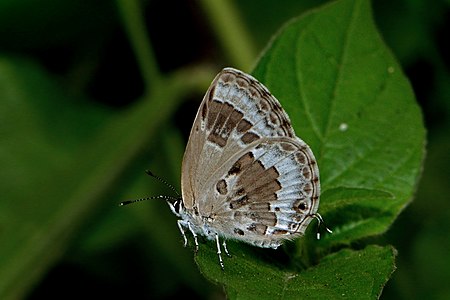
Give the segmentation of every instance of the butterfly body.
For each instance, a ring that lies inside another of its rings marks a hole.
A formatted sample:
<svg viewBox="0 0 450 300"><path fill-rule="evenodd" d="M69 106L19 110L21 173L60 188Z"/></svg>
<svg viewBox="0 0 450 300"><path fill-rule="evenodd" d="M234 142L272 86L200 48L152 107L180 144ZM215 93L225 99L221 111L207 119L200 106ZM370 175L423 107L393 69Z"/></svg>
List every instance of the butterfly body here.
<svg viewBox="0 0 450 300"><path fill-rule="evenodd" d="M225 68L215 78L202 101L194 122L183 159L181 184L182 188L182 201L171 209L180 217L179 226L186 241L183 228L189 229L196 239L197 235L203 235L217 242L219 257L221 264L219 238L239 240L258 247L277 248L284 240L293 239L303 235L309 223L318 216L320 188L318 167L312 151L306 143L295 135L288 116L276 98L271 95L267 88L251 76L235 69Z"/></svg>

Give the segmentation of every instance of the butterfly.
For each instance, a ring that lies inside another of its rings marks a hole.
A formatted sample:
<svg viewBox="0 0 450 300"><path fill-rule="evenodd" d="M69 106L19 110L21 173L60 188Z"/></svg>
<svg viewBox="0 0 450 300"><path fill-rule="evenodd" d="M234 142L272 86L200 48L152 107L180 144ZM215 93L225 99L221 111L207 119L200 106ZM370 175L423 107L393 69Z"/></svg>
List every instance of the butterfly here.
<svg viewBox="0 0 450 300"><path fill-rule="evenodd" d="M296 136L288 116L278 101L263 84L250 75L233 68L225 68L217 75L208 89L201 103L195 118L183 158L181 180L182 196L178 198L165 197L173 213L179 218L178 225L183 237L185 246L187 245L186 230L192 233L197 251L199 234L216 242L219 264L223 270L222 248L229 255L226 243L227 239L237 240L259 247L276 249L286 240L294 239L303 235L310 222L315 218L321 223L323 218L318 213L320 190L319 171L315 157L309 146L302 140Z"/></svg>

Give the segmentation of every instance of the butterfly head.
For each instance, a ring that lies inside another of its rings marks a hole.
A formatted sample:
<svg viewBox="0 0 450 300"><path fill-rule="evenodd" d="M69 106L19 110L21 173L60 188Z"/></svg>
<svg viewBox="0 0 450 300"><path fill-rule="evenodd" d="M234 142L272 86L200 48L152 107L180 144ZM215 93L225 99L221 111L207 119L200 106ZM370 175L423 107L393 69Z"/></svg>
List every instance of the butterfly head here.
<svg viewBox="0 0 450 300"><path fill-rule="evenodd" d="M171 210L177 217L181 217L182 215L185 211L185 209L182 198L169 198L165 199L169 206Z"/></svg>
<svg viewBox="0 0 450 300"><path fill-rule="evenodd" d="M181 217L183 214L185 210L183 200L175 188L170 184L163 179L149 171L150 170L146 170L146 173L150 176L155 178L167 186L173 191L174 191L177 196L177 197L162 195L154 196L143 198L132 200L123 201L118 205L122 206L142 201L156 199L165 199L168 204L171 210L176 216Z"/></svg>

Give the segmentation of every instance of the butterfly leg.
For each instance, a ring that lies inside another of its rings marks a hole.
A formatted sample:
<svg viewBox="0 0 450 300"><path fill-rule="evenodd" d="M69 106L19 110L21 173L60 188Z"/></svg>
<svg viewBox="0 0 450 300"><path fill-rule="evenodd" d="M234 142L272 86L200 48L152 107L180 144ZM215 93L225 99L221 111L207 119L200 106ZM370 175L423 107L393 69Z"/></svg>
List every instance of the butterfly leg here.
<svg viewBox="0 0 450 300"><path fill-rule="evenodd" d="M225 252L228 257L232 257L227 248L226 242L224 239L222 244Z"/></svg>
<svg viewBox="0 0 450 300"><path fill-rule="evenodd" d="M183 237L184 243L184 247L188 246L187 245L187 241L188 243L187 238L185 232L183 228L184 225L185 227L185 223L181 220L179 220L178 219L177 224L181 233Z"/></svg>
<svg viewBox="0 0 450 300"><path fill-rule="evenodd" d="M197 235L193 229L192 228L189 222L187 222L187 225L192 234L194 238L195 248L195 254L199 253L198 252L199 246L198 242Z"/></svg>
<svg viewBox="0 0 450 300"><path fill-rule="evenodd" d="M217 254L219 259L219 263L221 267L222 270L224 270L224 264L222 259L221 252L220 243L218 234L215 235L215 236L217 248Z"/></svg>

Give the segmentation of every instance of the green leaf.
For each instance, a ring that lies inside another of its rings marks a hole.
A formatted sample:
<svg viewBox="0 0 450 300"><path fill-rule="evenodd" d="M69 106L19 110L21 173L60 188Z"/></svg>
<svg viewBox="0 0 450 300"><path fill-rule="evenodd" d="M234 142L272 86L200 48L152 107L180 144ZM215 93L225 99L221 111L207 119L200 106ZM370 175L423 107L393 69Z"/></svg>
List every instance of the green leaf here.
<svg viewBox="0 0 450 300"><path fill-rule="evenodd" d="M230 299L334 299L338 298L359 299L373 299L379 296L384 285L395 268L394 263L396 252L392 247L369 246L365 249L356 251L347 249L331 254L323 258L320 263L300 272L294 269L283 266L270 257L273 250L257 249L249 246L243 247L234 243L229 243L229 249L234 255L230 258L224 257L225 271L220 270L215 249L201 244L197 261L203 273L215 282L224 283ZM216 264L211 264L212 260Z"/></svg>
<svg viewBox="0 0 450 300"><path fill-rule="evenodd" d="M415 101L411 87L395 59L382 41L373 23L369 1L355 1L347 0L336 2L314 11L288 24L275 39L263 56L254 73L282 103L290 116L297 134L310 145L318 161L320 172L322 195L319 212L323 211L326 222L337 233L326 237L327 243L337 244L385 232L412 197L420 173L424 155L425 133L420 110ZM354 198L355 189L368 192L352 204L344 199ZM330 190L346 188L347 192L341 191L340 197L328 197ZM349 236L340 236L339 231L348 231Z"/></svg>
<svg viewBox="0 0 450 300"><path fill-rule="evenodd" d="M378 199L382 201L388 198L393 198L392 194L381 190L371 189L357 188L340 187L336 188L332 188L327 190L322 193L321 198L325 202L331 203L320 211L325 212L328 210L332 210L338 207L346 205L351 205L356 204L362 201L368 201L372 202Z"/></svg>
<svg viewBox="0 0 450 300"><path fill-rule="evenodd" d="M199 255L197 261L205 276L216 282L223 282L227 287L228 295L233 298L268 298L293 297L334 298L338 297L371 298L379 296L385 283L394 269L394 249L372 246L360 251L345 250L323 257L326 253L360 239L385 232L401 211L411 200L420 173L424 155L425 133L420 110L415 101L411 87L395 59L384 44L376 30L372 17L369 1L343 0L324 6L288 23L276 36L261 58L253 73L255 77L265 84L287 111L298 136L310 145L318 161L320 170L322 194L319 210L334 234L327 234L319 241L313 240L313 235L308 231L305 238L296 241L297 254L290 254L290 264L297 267L286 271L251 253L247 246L239 245L230 249L235 258L225 261L226 271L221 275L214 244L210 243L210 256Z"/></svg>

